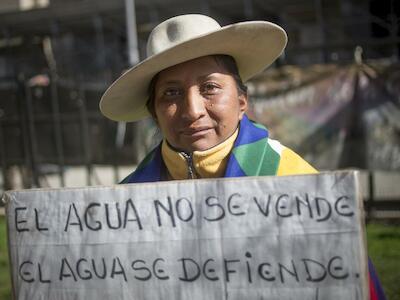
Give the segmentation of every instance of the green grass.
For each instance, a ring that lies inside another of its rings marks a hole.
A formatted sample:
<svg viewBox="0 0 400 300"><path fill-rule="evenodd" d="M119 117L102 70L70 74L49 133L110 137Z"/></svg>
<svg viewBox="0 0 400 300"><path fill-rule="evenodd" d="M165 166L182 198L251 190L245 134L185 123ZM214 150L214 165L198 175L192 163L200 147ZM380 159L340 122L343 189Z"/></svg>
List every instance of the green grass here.
<svg viewBox="0 0 400 300"><path fill-rule="evenodd" d="M369 224L367 227L367 231L368 249L369 255L373 262L385 291L388 300L400 300L400 226L391 226L379 224ZM9 276L8 255L6 241L6 226L4 216L0 216L0 300L7 300L11 299L11 286Z"/></svg>
<svg viewBox="0 0 400 300"><path fill-rule="evenodd" d="M372 260L385 291L386 296L388 300L400 300L400 283L399 285L400 277L400 226L391 226L379 224L369 224L367 227L367 233L368 251L369 255Z"/></svg>
<svg viewBox="0 0 400 300"><path fill-rule="evenodd" d="M6 224L4 216L0 216L0 300L7 300L11 299L11 286L9 272L8 255L6 235Z"/></svg>

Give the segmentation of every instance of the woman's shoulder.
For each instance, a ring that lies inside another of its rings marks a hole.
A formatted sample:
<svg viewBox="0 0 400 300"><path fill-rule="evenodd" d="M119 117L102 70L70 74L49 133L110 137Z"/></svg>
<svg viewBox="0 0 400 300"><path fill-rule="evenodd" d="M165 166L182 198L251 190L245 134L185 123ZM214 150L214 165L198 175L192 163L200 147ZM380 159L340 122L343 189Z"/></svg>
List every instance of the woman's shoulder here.
<svg viewBox="0 0 400 300"><path fill-rule="evenodd" d="M276 174L278 176L288 175L309 174L314 174L319 172L304 159L298 154L290 148L283 145L278 141L273 139L268 138L268 144L274 151L278 153L280 157L279 162L278 168Z"/></svg>
<svg viewBox="0 0 400 300"><path fill-rule="evenodd" d="M137 168L120 182L122 184L144 182L148 182L159 181L161 177L162 171L162 167L160 149L160 145L149 152L142 161L138 164Z"/></svg>

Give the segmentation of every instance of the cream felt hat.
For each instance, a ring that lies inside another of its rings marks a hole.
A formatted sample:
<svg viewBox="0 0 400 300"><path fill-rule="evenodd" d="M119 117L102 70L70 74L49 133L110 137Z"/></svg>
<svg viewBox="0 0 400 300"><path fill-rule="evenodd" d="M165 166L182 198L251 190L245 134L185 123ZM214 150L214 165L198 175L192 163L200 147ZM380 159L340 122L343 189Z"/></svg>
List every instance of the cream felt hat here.
<svg viewBox="0 0 400 300"><path fill-rule="evenodd" d="M264 21L251 21L234 24L222 27L213 19L205 15L189 14L174 17L161 23L152 30L147 43L147 58L127 71L114 82L106 91L100 100L100 110L107 117L116 121L136 121L150 116L145 105L148 99L148 87L151 80L157 73L167 68L189 60L209 55L220 54L230 55L235 59L242 80L246 81L269 66L281 54L287 43L287 36L284 30L276 24Z"/></svg>

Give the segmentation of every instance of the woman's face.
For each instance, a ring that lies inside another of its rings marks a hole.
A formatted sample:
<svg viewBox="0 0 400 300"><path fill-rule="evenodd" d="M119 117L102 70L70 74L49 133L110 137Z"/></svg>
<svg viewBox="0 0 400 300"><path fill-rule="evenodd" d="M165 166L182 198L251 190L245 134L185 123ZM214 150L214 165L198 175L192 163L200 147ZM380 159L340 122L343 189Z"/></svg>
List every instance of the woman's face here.
<svg viewBox="0 0 400 300"><path fill-rule="evenodd" d="M235 80L222 65L217 63L214 57L206 56L185 62L161 71L155 84L155 97L154 101L156 120L164 136L171 145L177 149L189 152L206 150L224 141L235 131L247 108L247 95L239 95Z"/></svg>

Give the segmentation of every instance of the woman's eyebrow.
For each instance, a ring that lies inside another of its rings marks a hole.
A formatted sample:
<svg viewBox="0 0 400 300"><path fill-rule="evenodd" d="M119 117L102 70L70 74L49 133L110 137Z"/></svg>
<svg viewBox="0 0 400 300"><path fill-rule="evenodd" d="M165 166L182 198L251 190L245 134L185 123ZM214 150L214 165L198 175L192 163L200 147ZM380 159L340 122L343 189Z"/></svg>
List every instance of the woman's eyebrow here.
<svg viewBox="0 0 400 300"><path fill-rule="evenodd" d="M157 86L161 87L166 86L173 85L177 85L181 84L184 80L176 79L170 78L172 79L168 79L160 80L159 78L159 83L158 81ZM220 76L218 76L218 73L206 73L206 74L198 76L196 80L197 82L208 80L216 80L220 78Z"/></svg>
<svg viewBox="0 0 400 300"><path fill-rule="evenodd" d="M161 86L169 85L173 85L180 84L180 81L178 80L166 80L164 81L160 81L158 84Z"/></svg>
<svg viewBox="0 0 400 300"><path fill-rule="evenodd" d="M213 74L208 74L199 76L198 79L201 80L217 79L221 77L219 76L215 73L211 73Z"/></svg>

